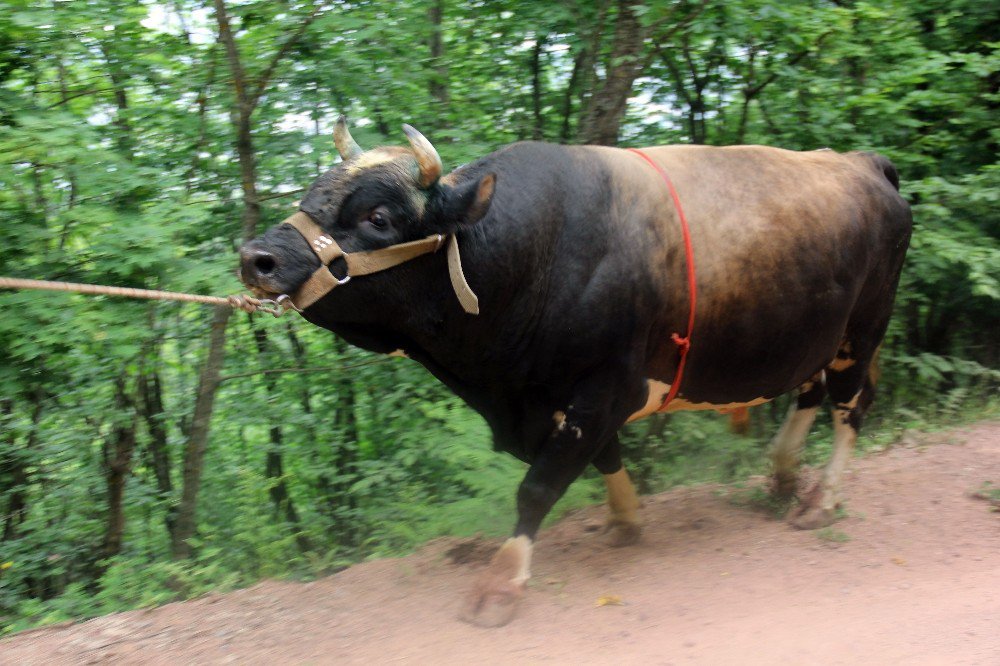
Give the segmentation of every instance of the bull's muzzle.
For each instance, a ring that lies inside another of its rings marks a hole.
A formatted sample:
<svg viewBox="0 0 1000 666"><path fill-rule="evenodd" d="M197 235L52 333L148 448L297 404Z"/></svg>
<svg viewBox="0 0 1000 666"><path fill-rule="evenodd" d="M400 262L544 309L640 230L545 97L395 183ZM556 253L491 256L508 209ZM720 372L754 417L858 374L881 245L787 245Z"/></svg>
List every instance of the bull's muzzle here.
<svg viewBox="0 0 1000 666"><path fill-rule="evenodd" d="M249 287L266 287L278 269L279 265L278 259L274 254L255 243L251 242L243 246L240 251L240 278Z"/></svg>

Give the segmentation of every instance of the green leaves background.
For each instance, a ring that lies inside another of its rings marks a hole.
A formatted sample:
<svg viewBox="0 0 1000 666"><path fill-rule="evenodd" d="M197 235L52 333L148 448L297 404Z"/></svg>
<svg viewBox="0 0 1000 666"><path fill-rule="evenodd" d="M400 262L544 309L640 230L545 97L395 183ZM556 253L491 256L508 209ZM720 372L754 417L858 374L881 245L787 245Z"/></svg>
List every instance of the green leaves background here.
<svg viewBox="0 0 1000 666"><path fill-rule="evenodd" d="M966 0L863 2L649 2L501 0L487 3L402 0L394 3L328 1L294 43L283 46L317 6L302 2L234 2L226 4L248 89L265 83L251 126L263 225L291 212L297 191L336 161L330 133L337 114L348 113L361 145L402 144L401 123L410 122L431 138L451 168L517 139L590 142L587 120L617 93L628 99L616 124L621 145L765 143L795 149L877 150L895 161L918 224L883 357L883 378L868 441L889 441L905 426L944 422L986 410L1000 381L1000 161L1000 26L994 1ZM153 603L272 576L312 576L369 556L396 553L439 534L506 533L523 465L490 450L486 425L412 362L374 359L300 322L230 319L204 460L191 557L177 560L171 542L206 349L210 312L195 306L37 293L0 292L0 530L0 622L7 631L41 622ZM244 207L235 123L239 102L231 60L218 36L215 3L8 0L0 10L0 274L216 294L240 292L234 269ZM753 437L733 438L714 415L681 415L634 424L623 435L635 475L646 492L680 481L735 478L763 468L763 447L785 406L781 401L755 411ZM574 486L563 508L600 499L599 482L587 478ZM608 77L635 61L635 79L618 92ZM117 510L124 520L119 547L108 546ZM109 483L124 481L124 505L115 510ZM638 27L630 34L615 29L631 16Z"/></svg>

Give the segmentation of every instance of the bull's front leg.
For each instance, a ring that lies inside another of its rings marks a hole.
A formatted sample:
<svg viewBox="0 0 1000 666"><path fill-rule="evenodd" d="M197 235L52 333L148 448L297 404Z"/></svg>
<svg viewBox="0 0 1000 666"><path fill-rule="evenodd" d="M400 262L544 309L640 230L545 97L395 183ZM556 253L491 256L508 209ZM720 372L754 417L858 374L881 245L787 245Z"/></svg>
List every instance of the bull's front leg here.
<svg viewBox="0 0 1000 666"><path fill-rule="evenodd" d="M464 602L460 617L468 622L487 627L502 626L511 620L530 576L532 547L541 522L573 481L578 478L607 442L616 429L608 424L608 411L576 409L572 405L563 411L553 413L553 431L538 453L517 492L518 519L514 533L495 554L486 571L480 575Z"/></svg>

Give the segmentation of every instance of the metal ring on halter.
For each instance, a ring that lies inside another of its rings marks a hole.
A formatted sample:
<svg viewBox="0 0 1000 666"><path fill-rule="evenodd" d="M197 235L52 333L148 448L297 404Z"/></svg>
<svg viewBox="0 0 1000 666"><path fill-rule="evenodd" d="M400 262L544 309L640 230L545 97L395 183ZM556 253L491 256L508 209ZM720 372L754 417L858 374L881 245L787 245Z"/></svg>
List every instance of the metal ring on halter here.
<svg viewBox="0 0 1000 666"><path fill-rule="evenodd" d="M275 317L279 317L290 309L300 313L303 311L295 306L290 297L286 294L282 294L273 299L261 299L256 305L256 309L262 312L271 314Z"/></svg>
<svg viewBox="0 0 1000 666"><path fill-rule="evenodd" d="M298 313L302 313L302 310L300 308L296 307L290 296L286 294L281 294L274 299L274 302L278 305L282 307L286 310L290 309L295 311Z"/></svg>
<svg viewBox="0 0 1000 666"><path fill-rule="evenodd" d="M275 317L279 317L286 311L275 300L269 299L261 299L257 305L256 303L256 308L258 311L271 314Z"/></svg>

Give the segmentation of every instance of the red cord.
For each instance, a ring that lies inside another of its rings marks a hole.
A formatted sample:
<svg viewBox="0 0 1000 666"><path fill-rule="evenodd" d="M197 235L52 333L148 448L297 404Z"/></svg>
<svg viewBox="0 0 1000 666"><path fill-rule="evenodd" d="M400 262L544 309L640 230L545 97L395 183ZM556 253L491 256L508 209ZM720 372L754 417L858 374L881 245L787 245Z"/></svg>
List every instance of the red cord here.
<svg viewBox="0 0 1000 666"><path fill-rule="evenodd" d="M671 338L678 347L680 356L674 380L667 395L658 411L663 411L679 392L686 363L687 355L690 349L691 339L695 321L696 301L696 277L692 245L689 226L678 195L671 180L665 170L641 150L634 148L628 148L632 152L640 156L658 172L666 184L679 216L685 249L690 306L687 335L682 337L677 333L672 333Z"/></svg>

